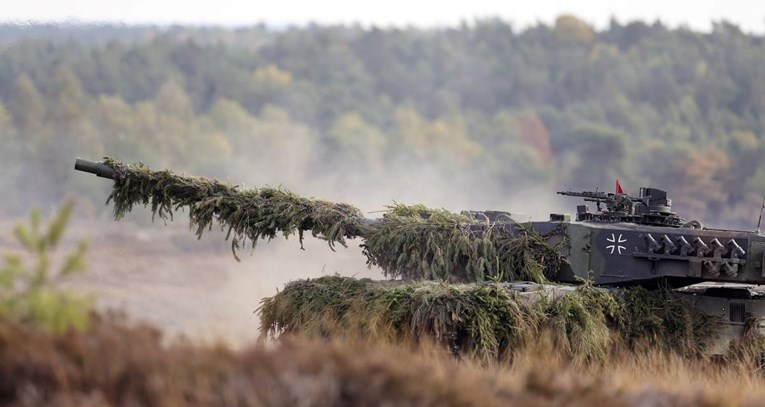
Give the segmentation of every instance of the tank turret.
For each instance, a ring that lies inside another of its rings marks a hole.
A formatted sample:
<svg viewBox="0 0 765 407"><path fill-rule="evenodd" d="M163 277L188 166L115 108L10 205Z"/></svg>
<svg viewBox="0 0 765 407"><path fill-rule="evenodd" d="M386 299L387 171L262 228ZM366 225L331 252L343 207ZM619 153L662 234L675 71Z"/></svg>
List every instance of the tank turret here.
<svg viewBox="0 0 765 407"><path fill-rule="evenodd" d="M671 210L671 201L667 196L667 192L657 188L641 187L637 197L624 193L609 193L598 191L583 191L579 192L569 191L558 191L559 195L580 197L587 202L596 202L597 213L591 213L586 205L577 206L577 221L586 222L613 223L630 223L634 224L673 227L680 227L685 225L685 221Z"/></svg>

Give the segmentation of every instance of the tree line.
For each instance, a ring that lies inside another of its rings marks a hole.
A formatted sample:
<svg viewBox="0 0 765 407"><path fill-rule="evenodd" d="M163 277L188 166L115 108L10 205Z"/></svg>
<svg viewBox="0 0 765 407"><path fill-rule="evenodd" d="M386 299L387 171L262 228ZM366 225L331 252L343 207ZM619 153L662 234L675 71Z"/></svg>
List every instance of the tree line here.
<svg viewBox="0 0 765 407"><path fill-rule="evenodd" d="M509 193L531 186L575 188L610 188L616 177L629 186L652 185L669 190L683 216L751 227L765 190L765 164L761 163L765 130L765 43L762 36L743 33L736 25L720 21L709 34L644 22L614 23L600 31L574 16L562 15L553 23L519 30L501 19L480 20L448 28L433 29L332 26L224 28L92 26L0 26L0 164L5 213L22 213L31 199L59 202L68 193L99 197L97 187L70 171L72 157L110 155L211 176L242 179L238 172L256 172L249 180L301 185L322 174L343 174L353 182L371 182L382 177L401 177L404 169L427 169L467 189L477 179Z"/></svg>

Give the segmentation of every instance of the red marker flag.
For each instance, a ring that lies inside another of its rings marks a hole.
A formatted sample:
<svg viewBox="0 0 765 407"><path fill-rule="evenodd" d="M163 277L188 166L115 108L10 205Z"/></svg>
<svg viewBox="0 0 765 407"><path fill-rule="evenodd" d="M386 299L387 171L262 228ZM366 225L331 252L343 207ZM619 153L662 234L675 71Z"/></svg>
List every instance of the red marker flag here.
<svg viewBox="0 0 765 407"><path fill-rule="evenodd" d="M615 190L616 194L622 194L624 193L621 185L619 179L616 180L616 185Z"/></svg>

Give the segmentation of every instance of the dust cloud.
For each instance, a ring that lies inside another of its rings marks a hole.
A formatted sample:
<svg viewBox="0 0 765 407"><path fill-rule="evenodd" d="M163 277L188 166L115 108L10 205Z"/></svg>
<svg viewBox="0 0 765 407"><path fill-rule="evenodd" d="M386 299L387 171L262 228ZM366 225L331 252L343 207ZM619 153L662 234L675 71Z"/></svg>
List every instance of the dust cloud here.
<svg viewBox="0 0 765 407"><path fill-rule="evenodd" d="M235 346L257 339L259 321L255 312L263 298L274 294L289 281L331 274L360 277L383 278L379 269L368 270L357 241L350 241L347 248L337 247L333 253L324 242L317 239L306 239L303 251L297 239L280 239L269 242L259 242L256 248L240 250L241 263L236 261L222 233L213 231L199 240L181 223L144 225L127 222L115 223L109 220L76 220L71 229L70 239L89 235L88 271L69 280L66 284L67 288L94 295L99 310L122 310L134 321L147 321L164 329L171 337L181 335L197 341L222 342Z"/></svg>

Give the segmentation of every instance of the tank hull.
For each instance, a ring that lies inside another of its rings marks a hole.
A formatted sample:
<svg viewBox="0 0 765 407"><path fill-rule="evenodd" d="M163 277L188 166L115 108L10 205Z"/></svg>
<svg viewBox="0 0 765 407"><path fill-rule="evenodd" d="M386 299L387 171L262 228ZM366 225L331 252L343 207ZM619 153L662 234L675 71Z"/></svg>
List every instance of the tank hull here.
<svg viewBox="0 0 765 407"><path fill-rule="evenodd" d="M558 247L560 253L567 261L558 275L558 281L575 283L585 279L592 280L596 285L613 286L636 285L651 285L662 282L678 288L704 281L753 284L764 284L763 267L765 252L765 237L753 232L679 227L675 228L624 223L597 223L573 221L546 221L542 222L531 222L531 227Z"/></svg>

